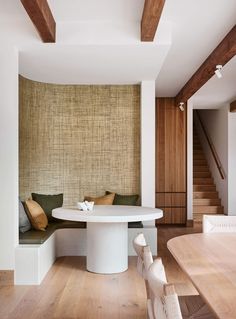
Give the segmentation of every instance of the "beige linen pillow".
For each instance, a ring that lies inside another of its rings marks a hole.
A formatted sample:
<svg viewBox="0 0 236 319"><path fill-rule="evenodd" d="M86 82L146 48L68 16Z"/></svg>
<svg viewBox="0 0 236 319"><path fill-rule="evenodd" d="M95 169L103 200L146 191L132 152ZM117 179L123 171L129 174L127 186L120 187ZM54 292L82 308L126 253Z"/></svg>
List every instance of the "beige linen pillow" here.
<svg viewBox="0 0 236 319"><path fill-rule="evenodd" d="M100 197L95 197L85 196L84 200L89 201L94 201L94 204L97 205L111 205L113 204L114 196L115 198L115 193L110 193L112 194L102 196Z"/></svg>
<svg viewBox="0 0 236 319"><path fill-rule="evenodd" d="M42 230L44 231L48 224L48 220L46 215L44 211L40 205L35 201L31 199L27 199L25 203L27 207L28 215L29 218L34 229L38 230Z"/></svg>

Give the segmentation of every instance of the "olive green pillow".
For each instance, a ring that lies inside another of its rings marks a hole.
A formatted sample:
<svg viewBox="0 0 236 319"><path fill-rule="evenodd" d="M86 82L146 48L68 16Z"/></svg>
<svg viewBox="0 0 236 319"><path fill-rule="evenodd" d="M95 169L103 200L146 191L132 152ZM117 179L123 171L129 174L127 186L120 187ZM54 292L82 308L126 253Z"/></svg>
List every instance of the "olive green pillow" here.
<svg viewBox="0 0 236 319"><path fill-rule="evenodd" d="M113 205L119 205L136 206L137 204L137 202L139 198L139 196L138 194L132 195L122 195L115 193L114 202L113 200ZM106 194L110 194L111 193L110 191L106 191Z"/></svg>
<svg viewBox="0 0 236 319"><path fill-rule="evenodd" d="M55 221L55 219L52 215L52 210L59 207L62 207L63 203L63 194L48 195L42 194L32 193L31 195L33 200L37 202L43 209L47 216L49 221Z"/></svg>
<svg viewBox="0 0 236 319"><path fill-rule="evenodd" d="M136 206L137 204L137 202L139 198L139 196L138 194L132 195L125 195L115 194L114 201L113 200L113 205L119 205ZM138 222L129 222L128 225L129 228L142 228L143 226L142 222L140 221L136 221ZM106 194L110 194L111 193L110 191L106 191Z"/></svg>

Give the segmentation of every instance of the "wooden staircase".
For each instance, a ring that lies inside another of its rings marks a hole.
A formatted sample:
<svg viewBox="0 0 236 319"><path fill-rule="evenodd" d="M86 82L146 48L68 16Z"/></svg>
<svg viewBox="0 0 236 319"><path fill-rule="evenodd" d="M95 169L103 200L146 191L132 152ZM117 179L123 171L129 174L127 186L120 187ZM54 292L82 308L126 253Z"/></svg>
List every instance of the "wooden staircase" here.
<svg viewBox="0 0 236 319"><path fill-rule="evenodd" d="M223 214L223 208L213 179L210 171L196 131L194 131L193 138L193 220L198 223L202 221L202 214Z"/></svg>

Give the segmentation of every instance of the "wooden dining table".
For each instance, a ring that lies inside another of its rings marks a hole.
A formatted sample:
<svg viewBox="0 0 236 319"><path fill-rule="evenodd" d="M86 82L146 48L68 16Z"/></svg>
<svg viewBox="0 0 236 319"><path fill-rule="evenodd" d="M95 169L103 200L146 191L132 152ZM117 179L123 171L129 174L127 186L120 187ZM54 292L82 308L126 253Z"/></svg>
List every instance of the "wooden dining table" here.
<svg viewBox="0 0 236 319"><path fill-rule="evenodd" d="M236 233L201 233L197 234L193 234L176 237L168 241L167 246L173 256L182 269L188 276L200 294L217 318L224 319L231 319L236 318Z"/></svg>

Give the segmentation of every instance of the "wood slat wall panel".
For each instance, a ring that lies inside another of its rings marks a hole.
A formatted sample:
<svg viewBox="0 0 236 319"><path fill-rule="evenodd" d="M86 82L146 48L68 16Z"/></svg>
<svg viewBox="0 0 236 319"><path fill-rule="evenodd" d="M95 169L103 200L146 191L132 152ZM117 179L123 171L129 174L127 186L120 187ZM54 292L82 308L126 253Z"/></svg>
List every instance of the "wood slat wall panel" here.
<svg viewBox="0 0 236 319"><path fill-rule="evenodd" d="M166 207L185 207L186 205L186 193L156 193L156 206L159 207L159 206Z"/></svg>
<svg viewBox="0 0 236 319"><path fill-rule="evenodd" d="M163 218L162 218L157 221L156 219L157 224L171 224L172 222L172 217L171 208L160 207L161 210L162 208L163 212Z"/></svg>
<svg viewBox="0 0 236 319"><path fill-rule="evenodd" d="M165 208L164 214L165 215L161 223L186 223L186 133L186 112L181 112L178 107L176 107L174 98L158 98L156 101L156 206Z"/></svg>
<svg viewBox="0 0 236 319"><path fill-rule="evenodd" d="M163 218L157 220L157 224L185 224L186 222L186 209L185 207L171 208L161 207L159 208L163 210Z"/></svg>
<svg viewBox="0 0 236 319"><path fill-rule="evenodd" d="M156 117L156 140L157 156L156 179L156 192L186 192L186 112L181 112L175 105L173 98L157 98Z"/></svg>

